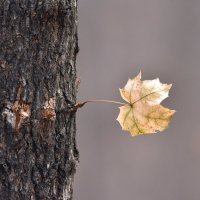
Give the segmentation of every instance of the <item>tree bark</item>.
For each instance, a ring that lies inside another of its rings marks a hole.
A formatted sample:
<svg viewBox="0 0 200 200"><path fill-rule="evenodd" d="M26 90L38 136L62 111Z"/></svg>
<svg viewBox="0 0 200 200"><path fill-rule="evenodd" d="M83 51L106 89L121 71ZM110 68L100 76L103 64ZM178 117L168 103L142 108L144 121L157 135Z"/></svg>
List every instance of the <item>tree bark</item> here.
<svg viewBox="0 0 200 200"><path fill-rule="evenodd" d="M76 0L0 0L0 200L65 200L72 199L72 184L78 158L78 152L76 148L75 131L76 133L75 120L75 113L69 109L75 104L76 98L76 55L78 51L77 38L77 7Z"/></svg>

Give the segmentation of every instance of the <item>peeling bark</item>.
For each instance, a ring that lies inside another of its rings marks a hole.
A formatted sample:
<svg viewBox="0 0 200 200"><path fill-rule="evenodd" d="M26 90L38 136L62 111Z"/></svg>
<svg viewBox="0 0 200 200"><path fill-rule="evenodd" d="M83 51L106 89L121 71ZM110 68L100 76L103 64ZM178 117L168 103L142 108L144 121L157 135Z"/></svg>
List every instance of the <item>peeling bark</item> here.
<svg viewBox="0 0 200 200"><path fill-rule="evenodd" d="M0 200L67 200L72 199L72 184L78 158L78 152L76 148L75 133L76 129L75 124L75 113L70 111L70 107L75 104L76 98L76 55L78 51L77 38L77 11L76 0L0 0Z"/></svg>

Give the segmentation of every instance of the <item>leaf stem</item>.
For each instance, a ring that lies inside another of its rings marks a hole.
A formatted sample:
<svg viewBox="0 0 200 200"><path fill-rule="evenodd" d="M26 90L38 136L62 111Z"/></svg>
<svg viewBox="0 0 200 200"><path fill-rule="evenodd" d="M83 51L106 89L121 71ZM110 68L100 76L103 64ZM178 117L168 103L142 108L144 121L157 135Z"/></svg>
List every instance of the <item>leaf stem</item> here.
<svg viewBox="0 0 200 200"><path fill-rule="evenodd" d="M73 106L72 110L77 110L77 109L82 107L87 103L100 103L98 102L112 103L123 105L126 104L121 102L109 100L88 100L83 102L78 103Z"/></svg>
<svg viewBox="0 0 200 200"><path fill-rule="evenodd" d="M83 103L95 102L93 103L98 102L105 102L119 104L124 105L124 103L116 101L110 100L88 100Z"/></svg>

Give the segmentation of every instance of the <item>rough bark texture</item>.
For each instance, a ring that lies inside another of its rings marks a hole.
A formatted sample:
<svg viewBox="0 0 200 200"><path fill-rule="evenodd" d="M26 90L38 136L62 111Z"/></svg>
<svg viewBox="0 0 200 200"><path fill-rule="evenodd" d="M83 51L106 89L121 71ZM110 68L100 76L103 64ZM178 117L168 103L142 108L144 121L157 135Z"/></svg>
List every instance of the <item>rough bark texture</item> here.
<svg viewBox="0 0 200 200"><path fill-rule="evenodd" d="M72 183L78 157L78 153L76 149L75 134L75 113L70 111L70 107L75 103L76 95L76 73L75 62L78 49L77 42L77 15L76 0L0 0L0 200L48 200L46 199L65 200L72 199Z"/></svg>

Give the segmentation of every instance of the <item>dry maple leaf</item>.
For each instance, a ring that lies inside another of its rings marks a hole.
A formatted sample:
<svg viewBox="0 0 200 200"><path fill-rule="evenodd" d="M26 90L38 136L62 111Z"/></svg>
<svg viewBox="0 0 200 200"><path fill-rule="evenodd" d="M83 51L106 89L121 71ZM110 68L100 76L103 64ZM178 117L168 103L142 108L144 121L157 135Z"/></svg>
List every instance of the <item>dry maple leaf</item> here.
<svg viewBox="0 0 200 200"><path fill-rule="evenodd" d="M158 79L141 81L141 72L133 79L129 79L126 85L123 89L120 89L121 96L128 103L120 107L120 112L117 119L122 127L122 129L130 132L132 136L155 133L157 131L162 131L167 128L175 111L164 107L159 105L164 99L168 97L168 94L172 84L162 84Z"/></svg>

